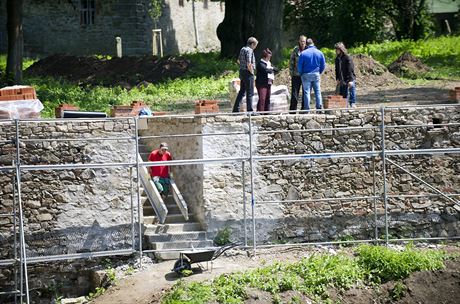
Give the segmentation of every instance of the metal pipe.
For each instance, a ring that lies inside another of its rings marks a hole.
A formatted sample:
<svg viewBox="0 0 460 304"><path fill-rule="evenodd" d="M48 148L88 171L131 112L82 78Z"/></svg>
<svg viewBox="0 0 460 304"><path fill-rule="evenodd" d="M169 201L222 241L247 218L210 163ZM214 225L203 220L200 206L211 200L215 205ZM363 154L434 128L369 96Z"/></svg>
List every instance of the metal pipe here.
<svg viewBox="0 0 460 304"><path fill-rule="evenodd" d="M246 207L247 209L246 202L246 196L245 177L245 163L243 160L242 165L242 179L243 197L243 209L244 227L244 243L246 247L247 245L247 212Z"/></svg>
<svg viewBox="0 0 460 304"><path fill-rule="evenodd" d="M28 260L29 264L64 260L68 260L84 258L90 258L110 256L117 255L128 255L137 251L130 249L124 249L122 250L115 250L103 251L93 252L77 253L71 254L55 255L43 256L33 257L29 257Z"/></svg>
<svg viewBox="0 0 460 304"><path fill-rule="evenodd" d="M12 176L11 181L13 185L13 231L14 235L13 240L14 250L14 259L16 262L18 258L17 247L17 217L16 213L17 213L16 207L17 199L17 194L16 187L15 178L16 177ZM15 289L19 292L18 287L18 273L16 265L13 272ZM17 294L14 298L15 302L15 304L17 303Z"/></svg>
<svg viewBox="0 0 460 304"><path fill-rule="evenodd" d="M417 180L431 189L453 203L458 205L460 202L457 201L453 199L446 195L442 192L436 188L432 186L428 183L403 167L388 159L388 162L413 177Z"/></svg>
<svg viewBox="0 0 460 304"><path fill-rule="evenodd" d="M19 127L19 122L16 118L15 122L16 130L16 169L17 191L18 196L19 218L20 242L20 263L21 267L20 274L21 287L20 288L21 292L20 299L21 303L23 302L23 298L24 290L25 288L26 303L29 304L29 290L27 268L27 257L25 245L24 225L23 218L23 212L21 196L21 173L20 150Z"/></svg>
<svg viewBox="0 0 460 304"><path fill-rule="evenodd" d="M401 195L388 195L388 198L412 198L429 197L439 197L443 195L435 194L430 194L412 195L403 195L399 194ZM447 196L451 197L455 197L460 196L460 193L453 193L451 194L444 194Z"/></svg>
<svg viewBox="0 0 460 304"><path fill-rule="evenodd" d="M386 126L387 129L406 128L425 127L427 127L435 129L438 127L445 126L460 126L460 123L452 123L436 124L430 123L432 124L423 124L405 125L392 125Z"/></svg>
<svg viewBox="0 0 460 304"><path fill-rule="evenodd" d="M375 157L372 157L372 161L373 181L373 194L374 198L373 199L374 211L375 231L375 240L379 239L378 238L378 225L377 206L377 200L378 196L377 195L376 184L376 180ZM372 151L376 150L375 149L374 143L372 143Z"/></svg>
<svg viewBox="0 0 460 304"><path fill-rule="evenodd" d="M138 158L139 152L138 127L138 118L134 118L135 126L135 134L136 142L135 140L136 156L136 165L137 187L137 199L138 217L138 221L139 241L139 265L141 270L142 268L142 234L141 213L140 187L139 156Z"/></svg>
<svg viewBox="0 0 460 304"><path fill-rule="evenodd" d="M135 230L134 213L133 186L133 172L132 168L129 168L130 188L130 205L131 225L131 247L134 251L135 245Z"/></svg>
<svg viewBox="0 0 460 304"><path fill-rule="evenodd" d="M319 202L340 201L346 201L363 200L374 199L380 197L378 196L360 196L356 197L346 197L336 198L330 197L332 198L311 199L291 200L278 200L264 201L260 201L257 203L262 204L285 203L296 203L300 202L304 203L309 202Z"/></svg>
<svg viewBox="0 0 460 304"><path fill-rule="evenodd" d="M254 187L254 172L253 151L253 140L252 135L253 137L252 128L252 116L250 113L248 121L249 127L249 158L250 168L250 172L251 202L252 219L253 241L253 254L255 257L256 251L256 234L255 213L255 208Z"/></svg>
<svg viewBox="0 0 460 304"><path fill-rule="evenodd" d="M27 139L23 139L22 142L36 142L41 141L39 142L48 141L57 141L55 142L63 141L65 142L70 141L68 142L77 141L114 141L131 140L135 140L135 138L131 137L120 137L94 138L89 138L84 137L80 138L39 138Z"/></svg>
<svg viewBox="0 0 460 304"><path fill-rule="evenodd" d="M385 242L387 246L388 244L388 214L387 193L386 170L386 162L385 139L385 107L381 107L381 151L382 165L383 187L383 199L384 207L385 229Z"/></svg>
<svg viewBox="0 0 460 304"><path fill-rule="evenodd" d="M210 133L202 134L204 133L184 134L170 134L158 135L146 136L142 136L138 139L148 139L163 138L167 138L188 137L199 137L216 136L237 135L244 135L248 133L246 132L224 132L220 133Z"/></svg>
<svg viewBox="0 0 460 304"><path fill-rule="evenodd" d="M323 128L309 129L289 130L279 130L261 131L254 133L257 134L267 134L288 133L300 133L307 132L305 133L312 132L335 131L347 131L352 130L350 131L357 130L364 130L379 129L379 127L377 126L366 127L362 126L364 127L352 127L332 128Z"/></svg>

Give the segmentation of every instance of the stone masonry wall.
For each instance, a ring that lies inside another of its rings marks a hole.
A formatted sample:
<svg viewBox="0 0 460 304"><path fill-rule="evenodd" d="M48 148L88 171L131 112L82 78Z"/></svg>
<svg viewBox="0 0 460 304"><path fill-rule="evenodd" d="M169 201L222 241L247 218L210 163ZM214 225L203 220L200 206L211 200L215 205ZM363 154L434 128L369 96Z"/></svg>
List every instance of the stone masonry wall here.
<svg viewBox="0 0 460 304"><path fill-rule="evenodd" d="M80 25L80 0L59 1L49 0L25 0L23 14L24 48L26 56L43 56L59 53L74 55L92 55L96 54L111 55L116 55L116 46L115 37L120 36L122 40L123 55L137 55L152 54L152 29L157 28L162 29L165 54L174 54L188 52L195 50L208 50L217 49L221 46L216 34L217 25L224 19L224 5L218 2L204 1L195 2L189 1L168 0L164 1L162 15L155 25L148 14L149 0L113 0L95 1L95 11L94 24L88 25ZM5 52L7 47L6 18L6 0L0 7L0 51Z"/></svg>
<svg viewBox="0 0 460 304"><path fill-rule="evenodd" d="M383 187L381 157L355 157L351 158L307 158L300 160L255 161L255 201L256 235L258 242L300 242L337 240L345 238L367 239L375 236L375 209L377 213L377 225L380 238L384 233L384 205L381 199L365 199L350 199L381 194ZM334 112L324 115L301 115L261 116L253 118L254 146L254 156L353 152L379 150L381 145L380 110ZM417 237L458 236L460 232L459 208L443 197L408 197L433 194L432 190L394 165L387 162L387 182L390 237ZM432 123L458 123L460 116L459 107L420 108L387 109L385 115L385 142L387 150L450 148L458 148L460 144L459 126L436 126ZM241 167L222 165L216 170L204 169L204 207L207 213L206 222L210 236L227 225L232 228L235 239L242 240L242 200ZM389 160L395 162L441 191L450 194L459 194L459 154L441 155L421 155L387 156ZM220 151L205 149L215 157L224 157L239 149L222 137L211 143L209 147L222 147ZM222 123L207 119L206 128L213 129L215 125L222 130L233 131L235 122ZM325 128L338 128L353 127L349 130L305 131ZM247 214L250 215L250 193L247 197ZM251 240L252 222L248 220L248 233ZM249 175L246 175L246 191L250 188ZM429 124L425 127L409 127L417 124ZM265 132L284 130L290 131L274 133ZM375 167L375 191L374 186L374 171Z"/></svg>
<svg viewBox="0 0 460 304"><path fill-rule="evenodd" d="M266 115L253 117L253 157L310 154L330 154L324 158L312 157L284 160L254 160L254 191L256 235L258 242L300 242L338 240L345 238L365 239L374 238L376 226L380 238L385 233L384 218L382 163L381 157L351 157L335 158L333 153L346 153L379 150L381 145L381 109L336 111L325 114L289 115ZM387 155L387 181L389 233L391 237L419 237L458 236L460 231L459 210L451 201L439 196L432 196L434 192L418 180L389 162L393 161L441 191L450 194L459 194L459 154L421 155ZM182 166L175 178L181 183L180 188L193 211L211 238L220 230L227 226L233 229L232 239L241 241L244 235L243 180L246 193L247 236L252 240L250 165L245 161L244 179L242 162L211 163L197 166ZM249 157L248 118L240 116L217 116L198 118L183 118L181 122L173 119L162 118L151 124L155 129L151 134L201 133L209 135L215 133L238 132L247 134L210 136L164 139L172 141L172 151L175 159ZM459 125L444 126L435 124L458 123L460 116L460 108L455 107L385 109L385 143L387 151L413 149L458 148L460 143Z"/></svg>
<svg viewBox="0 0 460 304"><path fill-rule="evenodd" d="M135 202L136 188L130 189L132 179L129 168L105 167L107 168L91 168L48 170L21 170L21 199L23 204L25 236L28 257L34 256L62 254L130 248L132 243L131 234L131 195ZM97 122L59 121L31 122L21 122L19 131L21 143L20 148L21 166L68 164L90 164L134 162L135 146L132 140L116 139L120 137L133 136L134 120L123 119ZM13 258L13 217L2 217L0 228L0 238L3 245L0 254L1 259ZM2 202L0 213L13 212L13 195L14 191L11 180L15 173L1 172L0 177L0 198ZM16 151L14 143L3 143L0 148L0 160L2 166L12 165ZM7 122L0 125L0 133L7 139L14 139L15 126ZM116 138L108 141L88 141L87 138L108 138ZM135 223L137 220L137 209L134 205ZM42 139L39 141L26 141L31 139ZM62 141L65 139L77 139L73 141Z"/></svg>

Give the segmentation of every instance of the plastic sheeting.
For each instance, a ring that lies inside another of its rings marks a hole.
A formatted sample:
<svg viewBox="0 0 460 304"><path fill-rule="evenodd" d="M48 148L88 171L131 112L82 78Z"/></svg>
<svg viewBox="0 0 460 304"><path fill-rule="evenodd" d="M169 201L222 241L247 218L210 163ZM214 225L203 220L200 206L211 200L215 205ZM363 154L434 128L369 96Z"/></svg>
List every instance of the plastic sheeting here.
<svg viewBox="0 0 460 304"><path fill-rule="evenodd" d="M40 112L44 107L42 103L41 103L39 99L32 99L30 100L18 100L4 101L0 101L0 119L18 119L37 118L40 116Z"/></svg>

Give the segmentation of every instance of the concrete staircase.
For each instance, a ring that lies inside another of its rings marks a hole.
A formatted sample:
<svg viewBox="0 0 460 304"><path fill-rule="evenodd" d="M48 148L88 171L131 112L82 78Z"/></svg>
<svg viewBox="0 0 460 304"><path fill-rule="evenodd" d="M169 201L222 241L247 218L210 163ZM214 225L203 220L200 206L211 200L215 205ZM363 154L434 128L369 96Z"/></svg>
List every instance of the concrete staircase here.
<svg viewBox="0 0 460 304"><path fill-rule="evenodd" d="M213 246L213 241L207 239L206 231L203 231L201 226L195 219L194 214L188 214L188 220L185 219L173 196L171 194L163 201L167 209L167 214L164 223L161 223L152 206L149 200L145 189L141 189L141 200L143 208L144 240L144 248L155 250L155 257L162 260L175 259L179 258L179 251L188 250L195 248L204 248ZM139 144L139 153L143 161L148 161L149 150L146 145Z"/></svg>

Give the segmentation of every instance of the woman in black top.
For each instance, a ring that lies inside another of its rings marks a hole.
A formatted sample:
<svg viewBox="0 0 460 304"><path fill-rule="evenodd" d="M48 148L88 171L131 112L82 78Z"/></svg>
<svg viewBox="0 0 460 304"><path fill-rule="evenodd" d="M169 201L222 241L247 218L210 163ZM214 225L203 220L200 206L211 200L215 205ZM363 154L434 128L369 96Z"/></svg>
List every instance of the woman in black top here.
<svg viewBox="0 0 460 304"><path fill-rule="evenodd" d="M259 100L257 106L257 111L261 112L266 111L270 111L270 104L271 86L273 82L274 78L274 69L271 64L270 60L272 56L272 52L267 48L262 51L262 56L261 60L257 63L256 70L256 86L258 93Z"/></svg>

